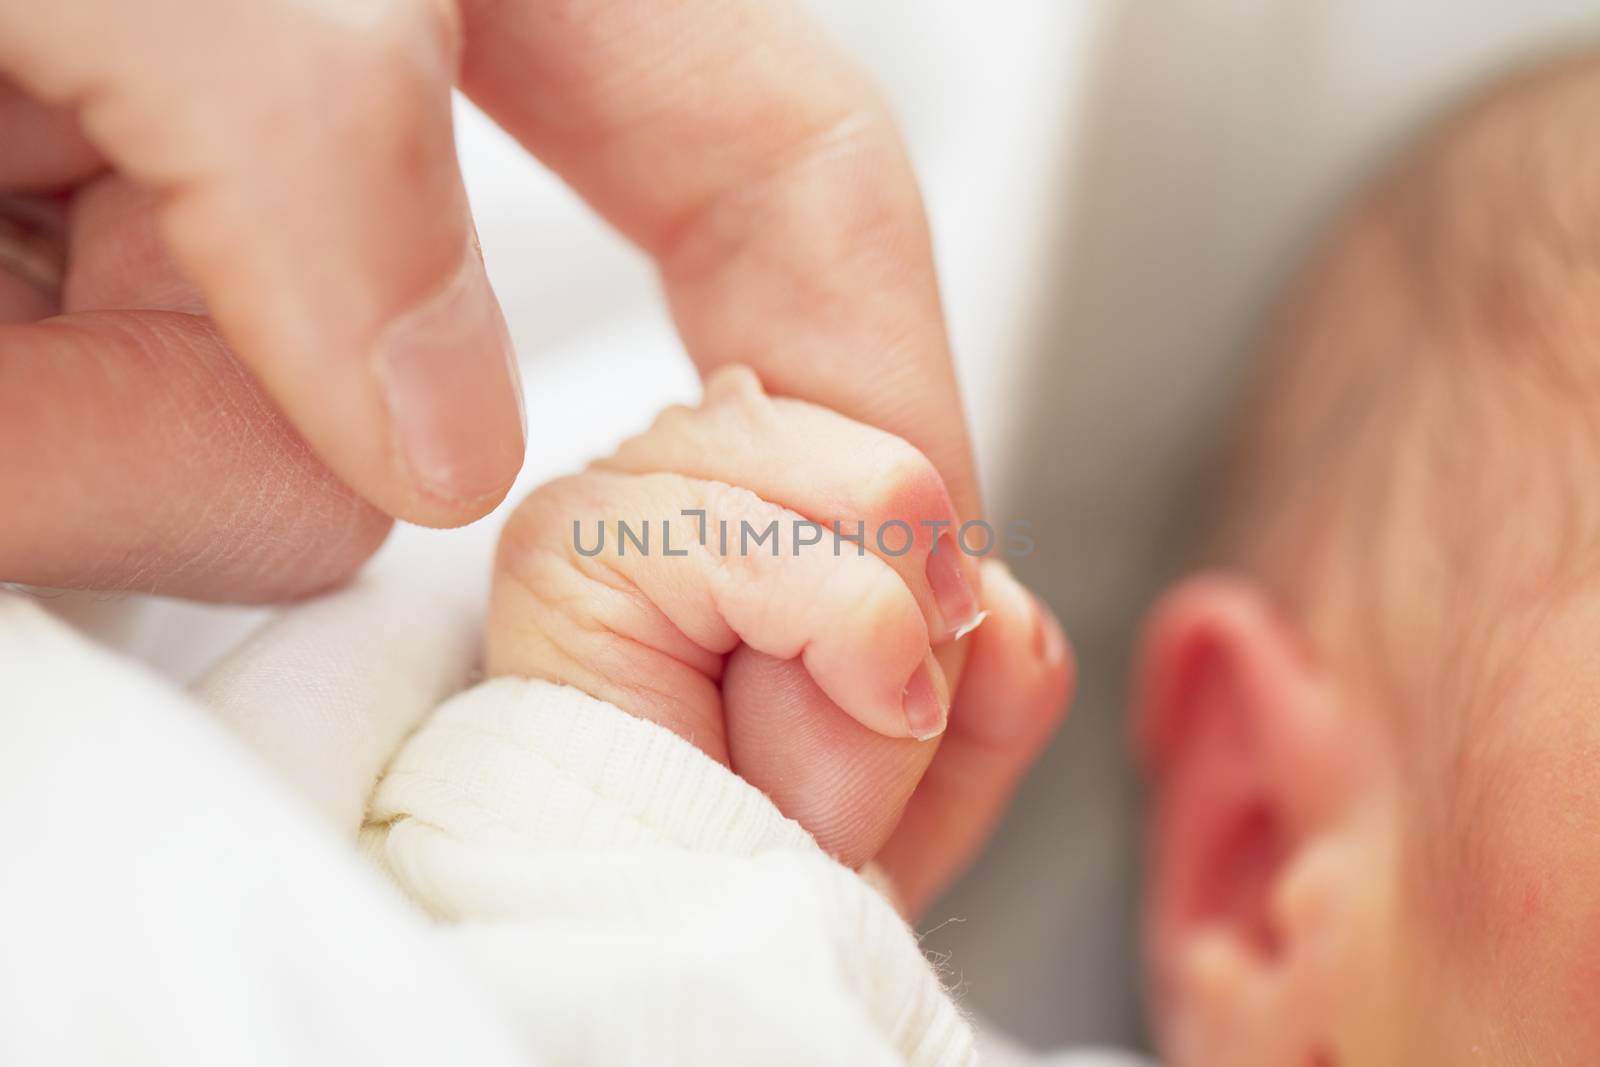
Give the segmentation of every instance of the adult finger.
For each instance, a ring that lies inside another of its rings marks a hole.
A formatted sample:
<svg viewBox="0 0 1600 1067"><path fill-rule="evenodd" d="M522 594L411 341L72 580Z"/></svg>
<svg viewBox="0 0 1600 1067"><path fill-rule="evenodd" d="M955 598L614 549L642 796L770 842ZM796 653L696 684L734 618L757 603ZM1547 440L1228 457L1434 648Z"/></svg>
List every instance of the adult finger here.
<svg viewBox="0 0 1600 1067"><path fill-rule="evenodd" d="M213 600L279 600L315 591L351 573L382 542L391 522L327 471L234 359L212 324L197 315L204 303L172 262L155 231L150 193L110 175L91 182L67 201L35 200L32 218L41 244L53 244L52 302L70 314L46 323L13 326L0 335L0 409L0 453L27 458L0 471L0 508L9 518L0 531L0 579L39 584L148 591Z"/></svg>
<svg viewBox="0 0 1600 1067"><path fill-rule="evenodd" d="M898 824L907 803L943 741L920 743L874 733L843 712L806 673L795 669L795 664L743 647L728 658L723 684L729 763L738 774L767 794L783 813L809 830L823 849L847 865L858 868L875 857Z"/></svg>
<svg viewBox="0 0 1600 1067"><path fill-rule="evenodd" d="M454 153L449 100L456 58L456 29L449 8L432 0L273 0L241 5L189 0L154 0L131 7L119 0L89 0L73 4L0 6L0 69L33 97L76 114L88 139L114 166L161 194L161 228L180 266L203 290L208 307L232 345L320 456L349 483L387 512L443 526L477 518L501 498L522 461L522 427L508 338L479 256Z"/></svg>
<svg viewBox="0 0 1600 1067"><path fill-rule="evenodd" d="M0 165L0 190L54 190L66 188L90 176L104 165L100 155L86 139L71 109L45 104L0 77Z"/></svg>
<svg viewBox="0 0 1600 1067"><path fill-rule="evenodd" d="M208 600L277 601L316 591L345 577L383 541L391 521L359 498L322 465L232 357L212 324L197 316L157 311L83 313L30 324L0 324L0 456L0 582L154 592Z"/></svg>
<svg viewBox="0 0 1600 1067"><path fill-rule="evenodd" d="M156 195L119 175L108 174L82 185L72 198L67 256L68 270L62 282L61 305L64 312L123 310L161 310L204 316L207 310L203 294L180 270L159 231Z"/></svg>
<svg viewBox="0 0 1600 1067"><path fill-rule="evenodd" d="M991 613L975 635L950 722L938 752L908 802L897 827L877 857L909 914L916 916L971 861L990 834L1028 768L1039 755L1063 717L1076 675L1070 644L1049 609L1019 585L1002 563L985 563L985 608Z"/></svg>
<svg viewBox="0 0 1600 1067"><path fill-rule="evenodd" d="M705 372L729 363L749 363L775 393L806 399L906 439L930 457L945 479L961 516L981 515L968 440L948 351L929 238L918 188L889 112L869 82L786 0L689 0L664 6L609 2L574 5L466 0L462 84L475 100L657 260L686 349Z"/></svg>
<svg viewBox="0 0 1600 1067"><path fill-rule="evenodd" d="M824 848L852 867L876 859L894 885L901 904L915 916L979 848L1021 776L1059 721L1073 673L1071 653L1054 619L999 564L986 563L984 608L991 613L971 637L972 652L948 725L937 746L913 744L872 734L847 717L810 681L779 660L742 649L729 658L724 683L730 762L735 771L770 795L781 811L810 830Z"/></svg>
<svg viewBox="0 0 1600 1067"><path fill-rule="evenodd" d="M698 479L738 485L809 520L814 525L801 534L816 550L875 555L895 570L916 597L929 621L930 637L936 644L957 638L978 621L977 562L957 546L960 524L941 476L928 458L901 438L804 401L767 397L753 371L738 365L719 370L708 383L705 400L698 408L670 407L647 432L625 443L598 467L634 473L669 471Z"/></svg>

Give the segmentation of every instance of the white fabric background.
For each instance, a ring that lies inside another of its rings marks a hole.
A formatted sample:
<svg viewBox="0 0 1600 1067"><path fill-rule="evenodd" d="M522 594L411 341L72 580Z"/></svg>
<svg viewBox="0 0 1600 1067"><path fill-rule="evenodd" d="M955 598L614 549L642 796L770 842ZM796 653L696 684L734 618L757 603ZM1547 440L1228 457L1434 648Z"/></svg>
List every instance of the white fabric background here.
<svg viewBox="0 0 1600 1067"><path fill-rule="evenodd" d="M966 1002L1032 1044L1137 1040L1134 790L1122 751L1122 680L1135 617L1179 549L1203 485L1205 457L1257 320L1308 239L1359 173L1441 99L1519 57L1579 43L1598 21L1593 0L1253 3L1211 0L1018 0L982 6L956 0L816 1L819 14L879 78L898 111L926 189L954 342L993 517L1031 519L1041 550L1017 569L1049 597L1079 642L1084 684L1074 716L978 870L932 913L933 922L955 918L927 940L964 980ZM484 248L523 360L532 444L524 485L576 467L698 387L669 328L648 266L480 116L463 107L460 136ZM181 679L193 679L268 612L64 596L56 607L95 633ZM457 602L457 589L483 589L496 520L459 532L399 530L374 565L374 582L400 582Z"/></svg>

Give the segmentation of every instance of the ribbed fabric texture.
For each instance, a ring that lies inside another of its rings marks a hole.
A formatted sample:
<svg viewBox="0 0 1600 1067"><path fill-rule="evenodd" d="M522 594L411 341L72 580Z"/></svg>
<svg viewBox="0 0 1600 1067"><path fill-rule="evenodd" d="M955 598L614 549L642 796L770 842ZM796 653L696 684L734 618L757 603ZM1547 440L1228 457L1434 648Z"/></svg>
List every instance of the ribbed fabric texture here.
<svg viewBox="0 0 1600 1067"><path fill-rule="evenodd" d="M781 815L766 797L679 737L572 689L541 682L502 679L484 683L446 703L404 747L375 791L362 844L398 885L431 914L456 926L468 954L487 975L534 1050L563 1063L962 1064L974 1062L972 1033L901 918L864 880L826 856L803 829Z"/></svg>

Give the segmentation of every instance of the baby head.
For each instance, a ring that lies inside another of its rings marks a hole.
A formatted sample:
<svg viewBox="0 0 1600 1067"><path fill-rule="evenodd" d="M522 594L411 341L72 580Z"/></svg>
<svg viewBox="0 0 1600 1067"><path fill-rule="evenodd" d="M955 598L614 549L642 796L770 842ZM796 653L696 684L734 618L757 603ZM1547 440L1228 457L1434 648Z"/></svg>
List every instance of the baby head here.
<svg viewBox="0 0 1600 1067"><path fill-rule="evenodd" d="M1143 654L1140 739L1156 785L1148 938L1155 1020L1176 1067L1600 1063L1600 123L1600 63L1584 61L1502 87L1448 125L1367 199L1341 230L1278 334L1246 432L1213 570L1172 590L1153 613Z"/></svg>

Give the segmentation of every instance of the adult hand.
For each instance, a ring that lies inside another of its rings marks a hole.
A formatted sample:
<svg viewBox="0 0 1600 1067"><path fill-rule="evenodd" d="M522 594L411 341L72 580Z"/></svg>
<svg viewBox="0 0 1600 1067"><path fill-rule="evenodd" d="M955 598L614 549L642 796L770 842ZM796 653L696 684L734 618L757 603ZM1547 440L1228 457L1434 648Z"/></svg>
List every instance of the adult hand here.
<svg viewBox="0 0 1600 1067"><path fill-rule="evenodd" d="M684 0L672 5L542 0L261 0L255 3L0 0L0 192L8 193L0 240L0 579L48 584L132 588L214 599L272 599L305 593L350 572L381 542L391 516L441 526L483 516L507 490L524 454L515 378L502 319L484 276L453 148L449 89L456 83L657 260L686 347L703 370L736 361L754 365L772 390L816 401L918 443L943 472L961 514L977 515L978 501L917 189L890 119L871 87L788 5L767 0Z"/></svg>

